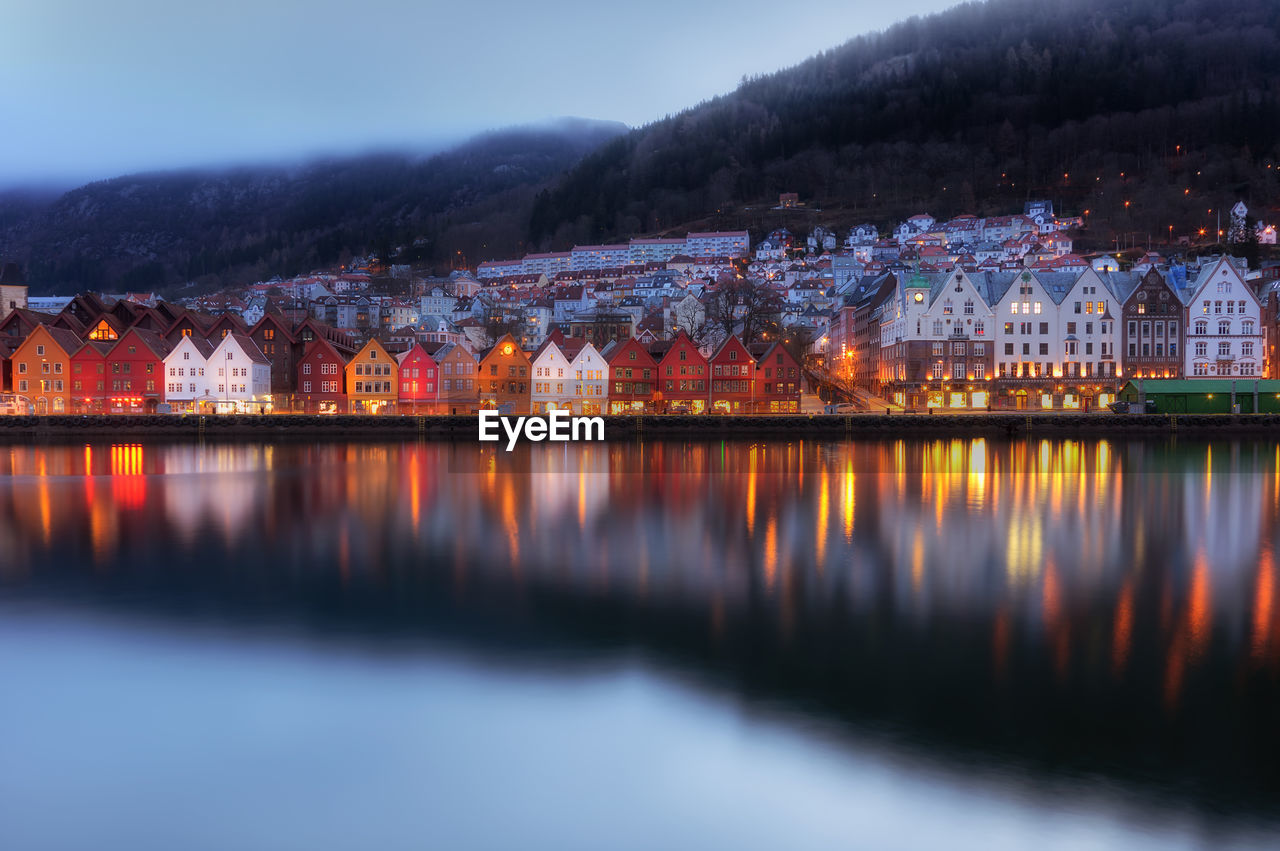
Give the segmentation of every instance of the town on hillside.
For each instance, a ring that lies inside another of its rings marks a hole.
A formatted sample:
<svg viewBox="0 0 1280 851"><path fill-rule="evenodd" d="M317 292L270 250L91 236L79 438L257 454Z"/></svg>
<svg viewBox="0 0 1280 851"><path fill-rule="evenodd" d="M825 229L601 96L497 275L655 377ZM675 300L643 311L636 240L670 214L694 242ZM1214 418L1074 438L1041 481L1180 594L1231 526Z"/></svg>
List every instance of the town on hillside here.
<svg viewBox="0 0 1280 851"><path fill-rule="evenodd" d="M168 301L150 293L29 296L22 268L7 262L0 273L0 361L5 396L34 413L264 413L471 414L488 407L514 413L801 413L843 401L839 409L894 411L1092 410L1117 401L1128 382L1227 380L1243 385L1280 377L1275 345L1280 317L1280 261L1263 261L1255 270L1231 253L1197 257L1157 253L1081 256L1072 247L1082 217L1058 217L1050 202L1036 201L1015 215L939 220L914 214L885 234L871 224L857 224L843 236L820 226L801 236L779 228L753 244L747 231L696 233L491 260L441 278L362 257L342 269L262 282L240 289ZM1245 227L1245 205L1235 205L1227 244L1275 244L1275 226Z"/></svg>

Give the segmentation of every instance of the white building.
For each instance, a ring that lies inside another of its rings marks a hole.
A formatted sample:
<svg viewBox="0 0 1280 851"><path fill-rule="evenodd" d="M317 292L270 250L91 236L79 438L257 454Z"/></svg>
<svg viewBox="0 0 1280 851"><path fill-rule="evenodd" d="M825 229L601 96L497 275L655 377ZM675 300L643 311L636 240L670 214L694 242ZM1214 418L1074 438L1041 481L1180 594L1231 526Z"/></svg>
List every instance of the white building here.
<svg viewBox="0 0 1280 851"><path fill-rule="evenodd" d="M202 337L192 335L181 337L177 344L164 359L166 390L164 397L175 413L196 411L198 400L209 398L207 369L208 360L215 347Z"/></svg>
<svg viewBox="0 0 1280 851"><path fill-rule="evenodd" d="M1251 287L1245 281L1238 269L1225 257L1203 266L1197 279L1181 294L1187 309L1187 338L1184 350L1184 375L1191 377L1258 377L1263 375L1265 341L1261 319L1261 306Z"/></svg>
<svg viewBox="0 0 1280 851"><path fill-rule="evenodd" d="M608 373L608 363L598 350L588 341L573 359L572 364L574 379L574 412L583 415L594 415L603 413L607 401Z"/></svg>
<svg viewBox="0 0 1280 851"><path fill-rule="evenodd" d="M710 232L690 233L686 236L684 253L691 257L733 257L746 256L750 251L750 239L747 231L733 231L731 232Z"/></svg>
<svg viewBox="0 0 1280 851"><path fill-rule="evenodd" d="M664 262L677 255L684 253L686 249L686 239L632 239L629 243L629 263L633 265L645 264L653 262Z"/></svg>
<svg viewBox="0 0 1280 851"><path fill-rule="evenodd" d="M256 413L263 409L270 410L271 400L271 364L248 335L232 332L223 337L208 359L206 371L208 398L217 413Z"/></svg>
<svg viewBox="0 0 1280 851"><path fill-rule="evenodd" d="M569 410L573 408L575 399L574 382L573 356L560 347L571 350L581 344L581 340L568 340L556 332L545 340L531 358L533 376L531 396L532 414L542 414L554 409Z"/></svg>
<svg viewBox="0 0 1280 851"><path fill-rule="evenodd" d="M611 244L609 245L596 245L574 246L570 253L570 270L575 271L621 268L625 266L630 262L631 250L629 244Z"/></svg>

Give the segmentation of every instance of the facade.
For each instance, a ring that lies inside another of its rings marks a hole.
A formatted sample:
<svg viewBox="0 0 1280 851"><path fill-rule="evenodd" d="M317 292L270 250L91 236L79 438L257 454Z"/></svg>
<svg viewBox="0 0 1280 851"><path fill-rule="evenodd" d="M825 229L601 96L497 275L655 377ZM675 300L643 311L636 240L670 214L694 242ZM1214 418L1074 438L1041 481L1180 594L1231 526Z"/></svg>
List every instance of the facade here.
<svg viewBox="0 0 1280 851"><path fill-rule="evenodd" d="M531 365L528 357L511 335L507 333L497 343L481 355L479 365L479 406L487 408L503 408L508 405L512 415L530 414L531 402Z"/></svg>
<svg viewBox="0 0 1280 851"><path fill-rule="evenodd" d="M164 401L165 379L165 359L170 351L170 346L164 337L153 331L147 331L134 327L127 330L110 350L106 358L107 408L111 413L155 413L160 402Z"/></svg>
<svg viewBox="0 0 1280 851"><path fill-rule="evenodd" d="M589 341L581 346L572 363L574 379L574 412L583 415L596 415L604 412L607 402L609 364L603 356Z"/></svg>
<svg viewBox="0 0 1280 851"><path fill-rule="evenodd" d="M732 231L730 232L713 232L689 233L686 237L684 254L694 258L707 257L738 257L747 256L750 251L750 239L747 231Z"/></svg>
<svg viewBox="0 0 1280 851"><path fill-rule="evenodd" d="M400 412L407 414L436 414L439 398L439 384L438 367L435 361L420 343L415 343L409 350L397 356L398 364L399 397L398 402Z"/></svg>
<svg viewBox="0 0 1280 851"><path fill-rule="evenodd" d="M1183 305L1176 291L1159 271L1152 269L1142 276L1125 300L1122 311L1121 329L1122 333L1121 352L1124 375L1129 378L1158 379L1174 379L1183 377L1184 336Z"/></svg>
<svg viewBox="0 0 1280 851"><path fill-rule="evenodd" d="M1003 287L1011 283L1009 276L994 278L987 273L972 274L959 269L947 273L903 276L892 295L880 308L880 347L878 371L883 388L895 404L918 411L929 408L984 409L992 404L992 381L995 356L997 313L989 307Z"/></svg>
<svg viewBox="0 0 1280 851"><path fill-rule="evenodd" d="M662 356L659 365L659 392L655 399L662 412L699 414L708 411L710 400L710 373L708 361L685 332L680 331ZM615 378L611 394L617 389L616 367Z"/></svg>
<svg viewBox="0 0 1280 851"><path fill-rule="evenodd" d="M655 409L659 370L658 364L648 350L635 339L611 342L601 353L601 357L606 363L607 412L611 414L652 413Z"/></svg>
<svg viewBox="0 0 1280 851"><path fill-rule="evenodd" d="M64 414L70 410L71 356L80 350L81 342L74 333L60 328L51 328L40 323L14 352L11 359L13 391L31 403L36 414Z"/></svg>
<svg viewBox="0 0 1280 851"><path fill-rule="evenodd" d="M585 341L578 339L567 341L557 330L547 338L531 357L533 379L531 393L531 411L535 414L542 414L552 410L573 410L575 401L573 367L573 357L585 346Z"/></svg>
<svg viewBox="0 0 1280 851"><path fill-rule="evenodd" d="M346 387L350 413L363 413L374 414L395 412L398 399L398 365L394 357L390 355L377 338L371 338L346 365Z"/></svg>
<svg viewBox="0 0 1280 851"><path fill-rule="evenodd" d="M802 371L799 364L785 347L778 342L762 346L752 346L753 350L760 349L756 359L756 377L757 385L754 403L755 412L772 414L799 413L800 405Z"/></svg>
<svg viewBox="0 0 1280 851"><path fill-rule="evenodd" d="M731 336L724 340L710 358L711 380L710 411L728 414L753 413L756 405L755 384L756 361L738 338Z"/></svg>
<svg viewBox="0 0 1280 851"><path fill-rule="evenodd" d="M211 406L215 413L262 413L271 411L271 363L245 333L229 332L218 343L209 357L206 368L207 394L201 401Z"/></svg>
<svg viewBox="0 0 1280 851"><path fill-rule="evenodd" d="M346 360L328 339L321 337L312 340L307 346L297 366L298 372L296 383L298 390L294 397L294 407L307 414L335 414L345 412L350 408L345 391Z"/></svg>
<svg viewBox="0 0 1280 851"><path fill-rule="evenodd" d="M107 356L113 345L105 342L87 341L71 357L71 383L70 412L82 414L99 414L107 412Z"/></svg>
<svg viewBox="0 0 1280 851"><path fill-rule="evenodd" d="M211 412L214 398L210 392L210 380L207 374L209 362L215 347L202 336L193 334L187 335L178 334L176 342L165 357L163 363L166 401L175 413Z"/></svg>
<svg viewBox="0 0 1280 851"><path fill-rule="evenodd" d="M1183 294L1187 312L1184 375L1192 377L1261 377L1264 373L1266 342L1262 322L1261 305L1251 286L1245 282L1239 270L1225 257L1203 267L1195 282Z"/></svg>
<svg viewBox="0 0 1280 851"><path fill-rule="evenodd" d="M269 312L264 314L252 328L248 335L271 364L271 392L274 407L282 410L287 409L288 401L295 389L296 363L302 352L302 346L294 336L288 322L278 313Z"/></svg>
<svg viewBox="0 0 1280 851"><path fill-rule="evenodd" d="M475 413L478 408L479 392L479 364L473 355L460 344L446 343L432 355L439 368L439 413L456 415Z"/></svg>

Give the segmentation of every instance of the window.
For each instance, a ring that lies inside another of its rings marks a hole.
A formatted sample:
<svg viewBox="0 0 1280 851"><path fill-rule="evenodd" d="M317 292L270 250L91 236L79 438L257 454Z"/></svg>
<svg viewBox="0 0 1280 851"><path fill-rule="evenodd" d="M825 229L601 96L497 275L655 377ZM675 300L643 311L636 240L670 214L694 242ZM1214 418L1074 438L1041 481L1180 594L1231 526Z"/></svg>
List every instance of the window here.
<svg viewBox="0 0 1280 851"><path fill-rule="evenodd" d="M1049 345L1046 341L1039 344L1039 355L1049 355ZM1074 343L1069 343L1068 345L1070 349L1070 347L1074 346Z"/></svg>
<svg viewBox="0 0 1280 851"><path fill-rule="evenodd" d="M1197 321L1194 326L1194 333L1197 335L1204 335L1208 333L1207 329L1208 327L1207 322L1203 321Z"/></svg>
<svg viewBox="0 0 1280 851"><path fill-rule="evenodd" d="M1230 356L1230 350L1231 344L1227 341L1223 341L1218 344L1218 357L1225 357Z"/></svg>
<svg viewBox="0 0 1280 851"><path fill-rule="evenodd" d="M304 375L311 375L311 365L312 364L308 363L303 365L302 371Z"/></svg>
<svg viewBox="0 0 1280 851"><path fill-rule="evenodd" d="M1253 342L1242 342L1242 357L1253 357Z"/></svg>
<svg viewBox="0 0 1280 851"><path fill-rule="evenodd" d="M975 364L974 365L974 378L977 380L981 380L985 379L985 364L980 362Z"/></svg>
<svg viewBox="0 0 1280 851"><path fill-rule="evenodd" d="M1066 328L1068 334L1072 335L1076 334L1076 330L1077 322L1068 322Z"/></svg>
<svg viewBox="0 0 1280 851"><path fill-rule="evenodd" d="M1010 342L1004 343L1004 354L1011 356L1014 354L1014 344Z"/></svg>
<svg viewBox="0 0 1280 851"><path fill-rule="evenodd" d="M1049 331L1049 326L1047 322L1039 322L1039 328L1038 333L1041 335L1047 335Z"/></svg>
<svg viewBox="0 0 1280 851"><path fill-rule="evenodd" d="M1195 357L1207 357L1207 343L1202 341L1195 343Z"/></svg>
<svg viewBox="0 0 1280 851"><path fill-rule="evenodd" d="M36 352L37 356L45 356L45 345L36 345Z"/></svg>
<svg viewBox="0 0 1280 851"><path fill-rule="evenodd" d="M1011 302L1011 313L1016 316L1019 312L1019 304L1016 302Z"/></svg>
<svg viewBox="0 0 1280 851"><path fill-rule="evenodd" d="M1208 365L1202 362L1198 362L1193 365L1193 375L1198 376L1204 376L1208 375Z"/></svg>
<svg viewBox="0 0 1280 851"><path fill-rule="evenodd" d="M1012 335L1014 332L1014 326L1012 322L1005 322L1004 325L1004 334L1008 335Z"/></svg>
<svg viewBox="0 0 1280 851"><path fill-rule="evenodd" d="M981 357L985 355L985 343L975 343L973 347L973 354L978 357Z"/></svg>
<svg viewBox="0 0 1280 851"><path fill-rule="evenodd" d="M966 377L965 364L963 361L955 361L952 365L952 378L962 380Z"/></svg>
<svg viewBox="0 0 1280 851"><path fill-rule="evenodd" d="M964 307L964 315L972 315L974 312L974 304L972 300L966 300Z"/></svg>
<svg viewBox="0 0 1280 851"><path fill-rule="evenodd" d="M932 377L939 380L943 378L943 364L940 362L935 362L932 366Z"/></svg>
<svg viewBox="0 0 1280 851"><path fill-rule="evenodd" d="M1242 323L1241 333L1244 335L1254 335L1254 324L1252 320L1244 320Z"/></svg>
<svg viewBox="0 0 1280 851"><path fill-rule="evenodd" d="M965 355L965 351L966 345L963 343L953 343L952 348L952 355L962 357Z"/></svg>

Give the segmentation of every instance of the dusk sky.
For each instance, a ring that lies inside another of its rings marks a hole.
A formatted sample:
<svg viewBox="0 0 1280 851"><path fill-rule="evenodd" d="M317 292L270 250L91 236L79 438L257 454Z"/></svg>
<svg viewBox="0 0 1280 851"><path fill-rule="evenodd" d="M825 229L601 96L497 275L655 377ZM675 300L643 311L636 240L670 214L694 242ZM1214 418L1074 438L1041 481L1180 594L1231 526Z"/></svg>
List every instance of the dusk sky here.
<svg viewBox="0 0 1280 851"><path fill-rule="evenodd" d="M474 132L561 116L581 116L641 125L735 88L742 76L775 71L864 32L953 5L949 0L904 0L892 4L862 0L818 0L794 7L771 0L656 1L622 4L552 0L536 3L443 3L426 0L229 0L201 5L161 0L8 0L0 6L0 128L0 184L99 179L135 171L213 164L274 161L368 149L435 147Z"/></svg>

